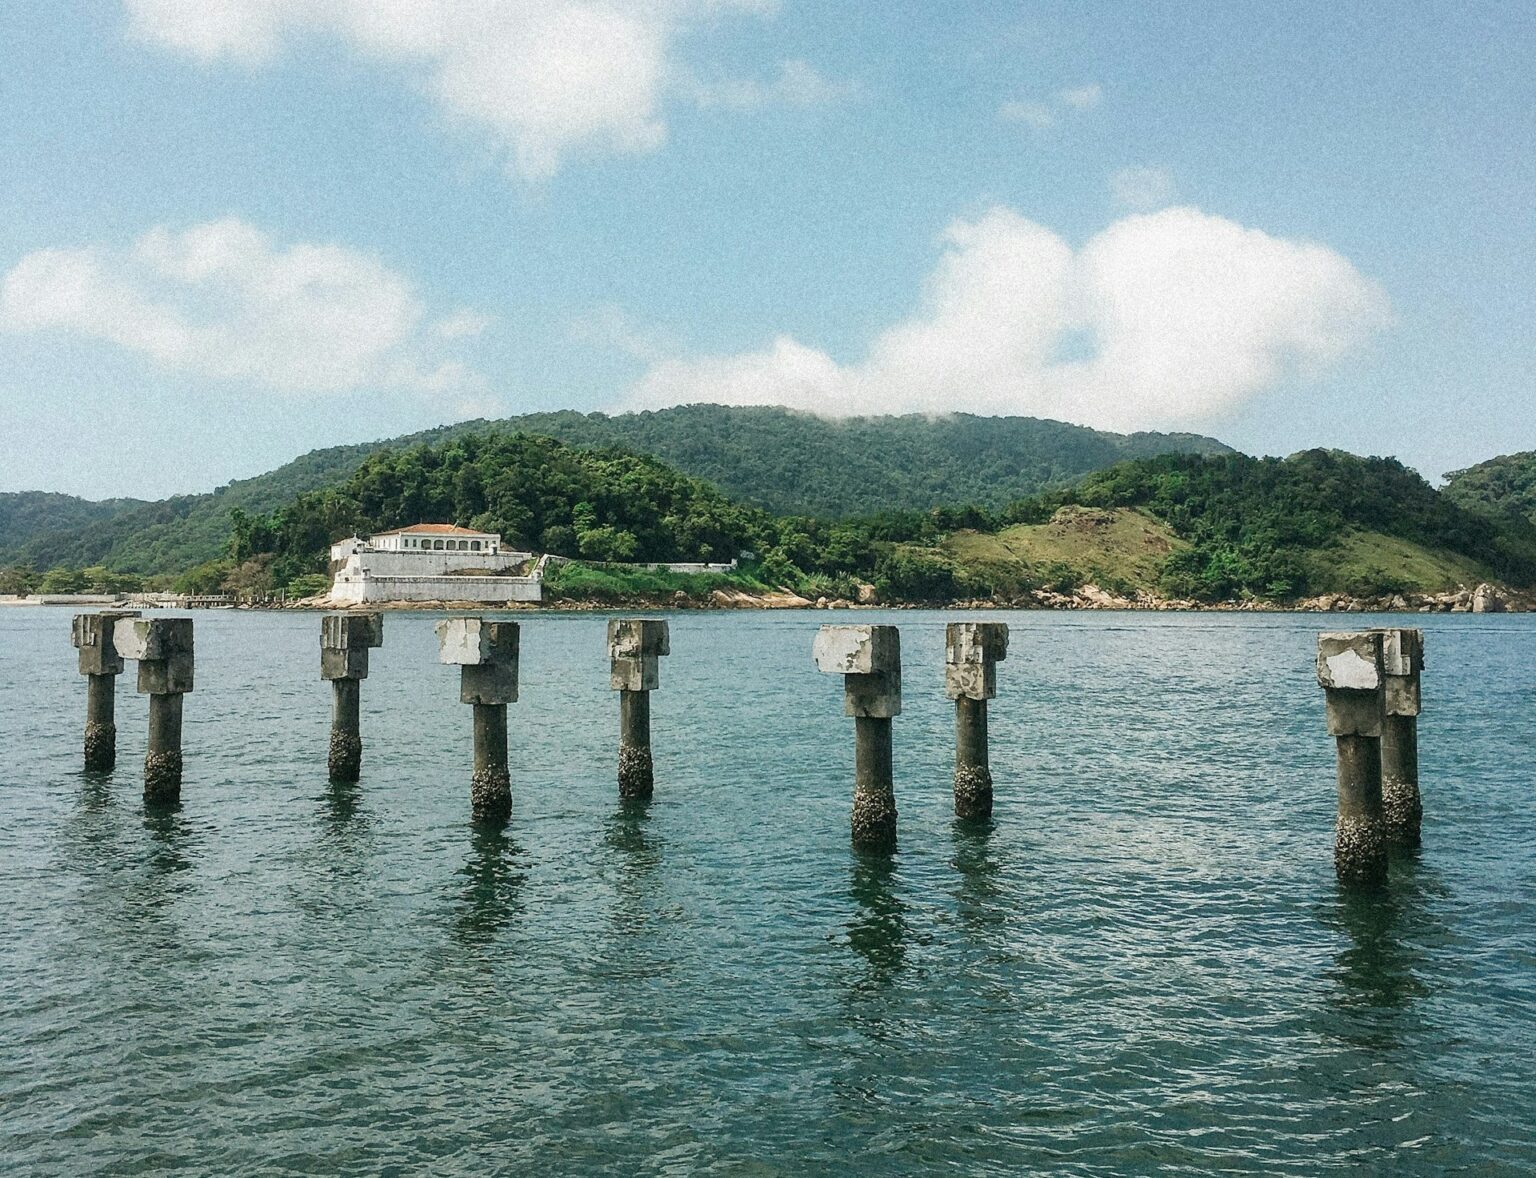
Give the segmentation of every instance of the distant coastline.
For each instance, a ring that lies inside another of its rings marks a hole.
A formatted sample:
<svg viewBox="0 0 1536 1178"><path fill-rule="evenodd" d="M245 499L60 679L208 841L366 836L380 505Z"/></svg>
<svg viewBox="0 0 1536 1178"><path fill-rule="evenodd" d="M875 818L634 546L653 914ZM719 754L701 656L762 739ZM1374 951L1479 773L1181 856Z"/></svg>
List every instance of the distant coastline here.
<svg viewBox="0 0 1536 1178"><path fill-rule="evenodd" d="M875 599L807 598L787 590L761 591L716 588L701 596L685 593L558 597L538 602L411 601L356 603L323 595L288 601L236 601L214 604L178 600L174 595L113 597L108 595L0 595L0 607L69 607L77 609L121 608L132 609L342 612L348 611L429 612L558 612L776 610L1028 610L1116 612L1193 612L1490 614L1536 612L1536 595L1490 584L1443 593L1372 596L1326 594L1286 603L1254 599L1213 602L1162 598L1147 594L1125 598L1088 584L1070 592L1036 590L1016 598L886 602Z"/></svg>

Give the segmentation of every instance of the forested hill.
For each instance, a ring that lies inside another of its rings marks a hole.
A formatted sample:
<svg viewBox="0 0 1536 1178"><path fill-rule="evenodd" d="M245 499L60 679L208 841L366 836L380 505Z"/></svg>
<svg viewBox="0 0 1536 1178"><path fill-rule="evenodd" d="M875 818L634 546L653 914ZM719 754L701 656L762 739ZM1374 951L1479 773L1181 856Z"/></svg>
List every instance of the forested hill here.
<svg viewBox="0 0 1536 1178"><path fill-rule="evenodd" d="M1518 515L1536 524L1536 450L1500 456L1448 475L1444 493L1455 502L1468 509L1497 516L1507 514Z"/></svg>
<svg viewBox="0 0 1536 1178"><path fill-rule="evenodd" d="M1459 507L1397 461L1314 449L1283 460L1239 455L1164 455L1124 462L1065 488L1020 500L998 511L981 508L894 512L833 524L735 503L712 486L647 456L570 446L544 436L490 432L371 456L343 485L305 494L268 518L237 517L230 563L280 583L323 570L327 545L339 535L385 529L420 519L442 519L502 533L516 547L597 561L728 559L746 548L757 555L754 576L816 594L871 580L889 600L936 601L975 596L1009 599L1042 584L1091 582L1121 591L1208 600L1291 600L1321 592L1383 593L1436 591L1495 577L1522 586L1536 583L1536 527L1522 520L1497 520Z"/></svg>
<svg viewBox="0 0 1536 1178"><path fill-rule="evenodd" d="M500 423L527 432L555 437L579 446L618 446L659 458L691 475L708 480L734 498L778 513L833 518L870 515L882 511L968 504L993 509L1127 459L1169 452L1212 454L1233 452L1216 439L1190 434L1113 434L1059 422L1025 417L982 417L966 414L828 419L775 407L729 407L705 404L616 416L567 412L527 415Z"/></svg>
<svg viewBox="0 0 1536 1178"><path fill-rule="evenodd" d="M233 510L266 514L308 491L341 484L374 452L456 439L490 430L542 434L582 446L616 446L660 458L688 475L708 480L739 501L775 511L838 518L886 510L972 503L995 508L1126 459L1167 452L1226 453L1231 450L1215 439L1186 434L1112 434L1057 422L1022 417L916 416L828 420L779 408L699 405L617 416L561 412L461 423L387 441L316 450L265 475L232 483L212 494L179 496L151 503L123 501L96 514L32 512L10 529L0 525L0 563L38 568L100 566L141 573L176 572L222 555Z"/></svg>
<svg viewBox="0 0 1536 1178"><path fill-rule="evenodd" d="M81 530L143 505L145 501L129 499L92 501L65 494L36 491L0 493L0 553L13 549L31 537L51 531Z"/></svg>

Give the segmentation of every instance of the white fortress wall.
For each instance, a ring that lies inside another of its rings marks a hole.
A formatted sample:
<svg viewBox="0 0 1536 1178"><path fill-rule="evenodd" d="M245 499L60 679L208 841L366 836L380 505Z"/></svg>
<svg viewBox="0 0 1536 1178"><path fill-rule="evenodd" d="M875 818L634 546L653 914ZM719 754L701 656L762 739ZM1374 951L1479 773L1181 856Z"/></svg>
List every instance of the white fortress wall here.
<svg viewBox="0 0 1536 1178"><path fill-rule="evenodd" d="M515 568L533 557L529 552L503 552L493 555L485 553L436 551L404 552L361 550L348 556L338 573L338 577L362 574L375 577L437 576L458 571L476 571L499 572Z"/></svg>
<svg viewBox="0 0 1536 1178"><path fill-rule="evenodd" d="M360 602L418 601L535 602L542 600L541 580L524 577L466 576L378 576L370 574L356 579L337 578L330 591L333 599Z"/></svg>

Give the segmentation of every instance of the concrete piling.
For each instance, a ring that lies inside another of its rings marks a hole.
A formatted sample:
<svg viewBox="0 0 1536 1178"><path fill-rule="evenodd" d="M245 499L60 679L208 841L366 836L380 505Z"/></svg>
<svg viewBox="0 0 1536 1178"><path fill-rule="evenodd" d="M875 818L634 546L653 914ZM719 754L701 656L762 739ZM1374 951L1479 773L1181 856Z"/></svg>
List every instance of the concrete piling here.
<svg viewBox="0 0 1536 1178"><path fill-rule="evenodd" d="M946 625L945 694L956 703L956 753L953 785L956 816L963 818L989 817L993 807L993 781L989 765L987 701L996 696L995 663L1006 658L1009 630L1005 623L983 622L959 622Z"/></svg>
<svg viewBox="0 0 1536 1178"><path fill-rule="evenodd" d="M108 772L114 768L116 754L115 689L116 677L123 671L123 660L115 648L114 627L118 619L139 617L139 611L102 612L77 615L72 620L72 643L78 650L79 673L87 677L87 713L84 734L84 769L93 772Z"/></svg>
<svg viewBox="0 0 1536 1178"><path fill-rule="evenodd" d="M1387 835L1382 806L1381 752L1385 701L1384 642L1380 632L1319 634L1316 677L1325 692L1328 732L1336 738L1338 803L1335 851L1335 871L1341 880L1370 884L1384 880L1387 872Z"/></svg>
<svg viewBox="0 0 1536 1178"><path fill-rule="evenodd" d="M383 618L381 613L327 614L321 618L321 676L332 683L332 722L328 759L329 778L334 782L355 782L359 779L362 748L360 728L360 682L368 676L369 649L383 644Z"/></svg>
<svg viewBox="0 0 1536 1178"><path fill-rule="evenodd" d="M194 646L193 621L189 618L165 618L145 619L133 617L115 621L112 636L119 656L138 661L137 691L149 695L149 736L144 773L144 797L151 801L173 801L179 798L183 767L182 744L182 696L194 689Z"/></svg>
<svg viewBox="0 0 1536 1178"><path fill-rule="evenodd" d="M1420 674L1424 665L1422 629L1382 629L1385 679L1383 726L1381 740L1382 803L1388 839L1394 845L1411 848L1421 845L1422 802L1419 788L1417 722L1420 711Z"/></svg>
<svg viewBox="0 0 1536 1178"><path fill-rule="evenodd" d="M845 714L855 718L856 752L855 785L851 825L853 843L862 847L881 850L895 846L897 813L893 784L891 719L901 712L900 637L898 628L890 625L827 625L820 627L812 652L819 671L844 675Z"/></svg>
<svg viewBox="0 0 1536 1178"><path fill-rule="evenodd" d="M507 704L518 699L519 625L512 622L488 622L475 616L438 621L435 628L440 644L440 662L461 667L461 701L474 707L474 766L471 791L472 815L478 821L503 821L510 815L511 801L507 751Z"/></svg>
<svg viewBox="0 0 1536 1178"><path fill-rule="evenodd" d="M620 797L636 799L650 798L654 789L654 771L651 747L649 693L659 685L659 658L670 654L668 623L662 620L613 618L608 623L608 646L611 663L610 687L620 693L620 729L618 781Z"/></svg>

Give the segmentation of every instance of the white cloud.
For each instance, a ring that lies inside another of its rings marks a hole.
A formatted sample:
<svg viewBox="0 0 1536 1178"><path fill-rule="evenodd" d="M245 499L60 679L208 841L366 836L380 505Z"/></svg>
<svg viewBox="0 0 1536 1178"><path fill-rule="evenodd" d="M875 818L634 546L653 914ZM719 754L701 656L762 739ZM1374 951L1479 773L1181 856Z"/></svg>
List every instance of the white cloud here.
<svg viewBox="0 0 1536 1178"><path fill-rule="evenodd" d="M235 217L182 229L153 228L124 252L96 247L39 250L25 256L0 280L0 330L23 332L54 330L106 341L146 355L169 369L266 387L284 393L332 393L368 386L439 392L458 390L478 379L458 362L441 354L441 344L422 328L426 312L408 281L371 256L342 246L300 243L280 248L257 228ZM442 322L464 324L471 313L462 311Z"/></svg>
<svg viewBox="0 0 1536 1178"><path fill-rule="evenodd" d="M621 308L612 304L605 304L572 321L569 334L573 340L620 352L644 363L658 363L677 349L672 338L654 329L644 327Z"/></svg>
<svg viewBox="0 0 1536 1178"><path fill-rule="evenodd" d="M1059 90L1049 101L1015 100L1004 102L998 109L998 117L1004 121L1024 124L1038 130L1044 130L1056 125L1067 112L1089 110L1099 105L1103 97L1102 87L1096 83Z"/></svg>
<svg viewBox="0 0 1536 1178"><path fill-rule="evenodd" d="M1100 104L1103 96L1102 87L1097 83L1060 90L1056 96L1059 104L1078 110L1090 109Z"/></svg>
<svg viewBox="0 0 1536 1178"><path fill-rule="evenodd" d="M439 336L445 339L458 339L474 337L483 334L494 322L493 317L469 308L461 308L433 324L433 331Z"/></svg>
<svg viewBox="0 0 1536 1178"><path fill-rule="evenodd" d="M1196 423L1229 410L1296 371L1309 372L1334 361L1388 323L1386 295L1339 254L1318 244L1280 239L1188 207L1123 218L1074 251L1060 236L1000 206L971 221L957 221L944 233L944 252L928 281L922 311L880 333L859 363L842 365L820 350L782 335L761 351L735 355L666 358L654 364L625 398L624 409L685 403L780 404L829 415L954 411L1047 416L1118 430ZM1092 344L1086 357L1065 355L1073 341L1086 337Z"/></svg>
<svg viewBox="0 0 1536 1178"><path fill-rule="evenodd" d="M535 180L551 177L572 154L597 152L640 153L656 149L667 137L661 102L669 88L689 89L688 74L676 58L677 41L691 28L727 12L769 13L773 0L125 0L132 35L208 63L227 60L253 68L272 61L294 40L317 35L336 37L362 55L404 69L452 120L491 135L519 174ZM803 61L789 61L773 83L728 83L716 104L743 107L780 103L807 105L836 98L843 88L821 77Z"/></svg>
<svg viewBox="0 0 1536 1178"><path fill-rule="evenodd" d="M798 58L782 62L776 78L767 83L752 79L736 78L710 81L696 80L690 88L695 101L701 106L745 111L774 106L805 108L830 104L856 94L858 88L850 83L835 82L823 76L808 63Z"/></svg>
<svg viewBox="0 0 1536 1178"><path fill-rule="evenodd" d="M1010 101L1004 103L999 109L998 115L1003 121L1023 123L1038 129L1044 129L1055 125L1056 115L1049 106L1036 102Z"/></svg>
<svg viewBox="0 0 1536 1178"><path fill-rule="evenodd" d="M1112 176L1110 184L1112 194L1117 204L1127 209L1138 211L1150 211L1171 203L1177 195L1177 188L1173 177L1167 170L1154 167L1128 167L1118 171Z"/></svg>

